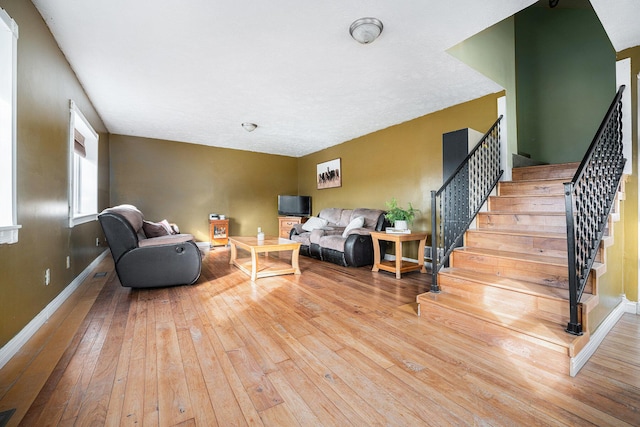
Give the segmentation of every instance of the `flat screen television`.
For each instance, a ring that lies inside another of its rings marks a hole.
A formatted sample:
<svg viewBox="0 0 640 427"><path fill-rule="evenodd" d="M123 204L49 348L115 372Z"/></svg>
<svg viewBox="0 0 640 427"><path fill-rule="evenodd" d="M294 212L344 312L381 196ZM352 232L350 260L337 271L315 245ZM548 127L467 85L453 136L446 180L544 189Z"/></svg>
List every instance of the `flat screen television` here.
<svg viewBox="0 0 640 427"><path fill-rule="evenodd" d="M306 217L311 216L312 211L311 208L311 196L278 195L278 214L284 216L293 216Z"/></svg>

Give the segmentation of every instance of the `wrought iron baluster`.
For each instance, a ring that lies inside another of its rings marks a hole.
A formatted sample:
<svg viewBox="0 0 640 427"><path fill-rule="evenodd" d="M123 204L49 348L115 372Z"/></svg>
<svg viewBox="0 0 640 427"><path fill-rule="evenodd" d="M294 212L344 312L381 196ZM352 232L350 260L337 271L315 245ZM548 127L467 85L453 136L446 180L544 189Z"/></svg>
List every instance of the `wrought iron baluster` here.
<svg viewBox="0 0 640 427"><path fill-rule="evenodd" d="M623 156L622 135L622 94L625 88L624 84L618 91L593 140L571 182L565 183L565 206L566 210L569 286L570 318L566 331L580 336L583 332L579 309L579 303L587 283L588 278L600 245L622 176L626 160Z"/></svg>
<svg viewBox="0 0 640 427"><path fill-rule="evenodd" d="M502 116L500 116L479 142L471 151L462 163L440 189L431 193L432 201L432 279L431 292L438 292L437 275L440 269L447 264L450 254L461 240L464 234L504 172L500 168L500 130L499 126Z"/></svg>

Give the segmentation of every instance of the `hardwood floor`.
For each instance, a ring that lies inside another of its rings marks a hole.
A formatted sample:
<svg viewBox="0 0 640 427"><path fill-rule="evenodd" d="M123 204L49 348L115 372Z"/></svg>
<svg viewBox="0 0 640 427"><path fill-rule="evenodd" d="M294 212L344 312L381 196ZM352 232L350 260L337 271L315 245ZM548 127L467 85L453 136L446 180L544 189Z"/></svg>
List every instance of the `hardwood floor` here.
<svg viewBox="0 0 640 427"><path fill-rule="evenodd" d="M345 268L300 257L302 274L259 279L254 283L229 263L229 250L217 249L206 256L202 277L196 285L162 289L138 290L120 287L109 256L95 271L109 273L104 277L90 277L20 352L0 372L0 412L16 408L7 425L43 426L93 425L198 426L265 425L407 426L428 425L616 425L640 425L640 317L626 314L575 379L551 366L529 367L525 358L417 317L415 297L429 288L429 275L411 272L398 279L386 272L371 273L370 267Z"/></svg>

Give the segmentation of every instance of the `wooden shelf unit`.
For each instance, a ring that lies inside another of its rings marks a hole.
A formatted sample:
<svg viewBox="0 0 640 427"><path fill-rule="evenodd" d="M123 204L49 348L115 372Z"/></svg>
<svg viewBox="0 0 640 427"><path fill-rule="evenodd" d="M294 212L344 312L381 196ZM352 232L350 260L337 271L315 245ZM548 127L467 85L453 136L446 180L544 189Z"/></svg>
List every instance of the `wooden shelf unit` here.
<svg viewBox="0 0 640 427"><path fill-rule="evenodd" d="M229 219L217 219L215 220L209 220L210 226L210 247L219 246L227 246L228 242Z"/></svg>

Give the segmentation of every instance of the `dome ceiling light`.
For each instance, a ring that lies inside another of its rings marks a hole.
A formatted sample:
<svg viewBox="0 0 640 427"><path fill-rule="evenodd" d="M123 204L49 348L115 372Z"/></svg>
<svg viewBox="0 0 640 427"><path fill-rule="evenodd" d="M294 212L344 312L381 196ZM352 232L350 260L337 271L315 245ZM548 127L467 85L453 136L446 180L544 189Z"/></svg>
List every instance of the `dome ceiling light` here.
<svg viewBox="0 0 640 427"><path fill-rule="evenodd" d="M248 132L253 132L258 126L257 124L248 122L244 122L243 124L242 122L242 127Z"/></svg>
<svg viewBox="0 0 640 427"><path fill-rule="evenodd" d="M360 18L352 23L349 30L352 37L361 44L368 44L374 41L381 33L383 29L383 25L381 21L376 18Z"/></svg>

